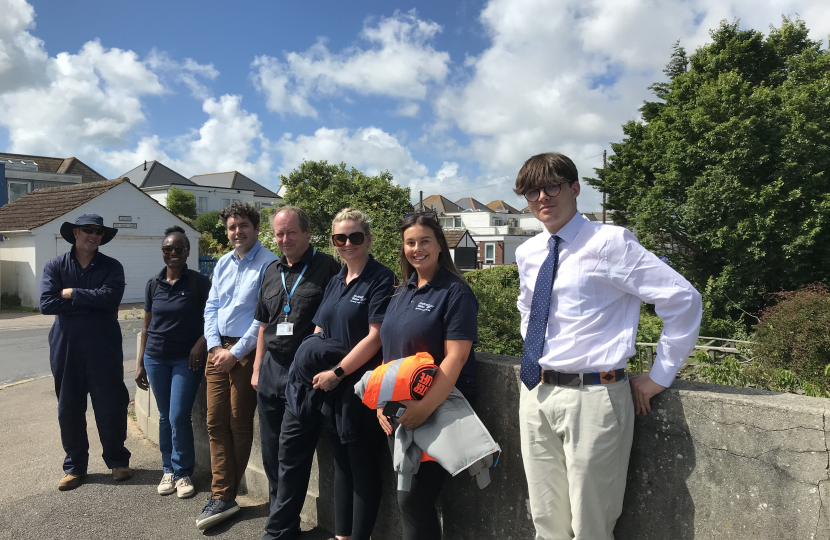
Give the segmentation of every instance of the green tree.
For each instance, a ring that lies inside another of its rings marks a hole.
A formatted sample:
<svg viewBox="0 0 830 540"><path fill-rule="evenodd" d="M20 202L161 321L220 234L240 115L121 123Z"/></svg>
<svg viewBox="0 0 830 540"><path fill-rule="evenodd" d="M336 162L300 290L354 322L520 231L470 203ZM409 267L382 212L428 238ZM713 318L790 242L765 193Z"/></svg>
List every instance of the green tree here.
<svg viewBox="0 0 830 540"><path fill-rule="evenodd" d="M220 218L220 211L211 211L199 215L193 222L194 228L204 233L209 233L212 238L224 246L229 246L229 241L226 233L226 229Z"/></svg>
<svg viewBox="0 0 830 540"><path fill-rule="evenodd" d="M189 220L193 220L197 218L196 202L194 194L190 192L171 186L167 193L166 206L169 211L178 216Z"/></svg>
<svg viewBox="0 0 830 540"><path fill-rule="evenodd" d="M307 212L311 220L312 244L319 249L330 249L331 221L342 208L351 207L361 210L372 219L373 248L372 252L377 260L394 271L398 272L398 255L401 244L398 231L403 214L412 211L409 188L403 188L393 183L393 176L387 171L374 176L369 176L354 168L347 169L345 163L334 165L324 161L305 161L287 176L281 176L281 180L287 191L284 204L300 207Z"/></svg>
<svg viewBox="0 0 830 540"><path fill-rule="evenodd" d="M478 342L475 350L521 357L523 349L523 340L520 333L520 316L516 306L519 289L519 275L517 267L511 265L471 271L464 274L464 278L472 289L479 303L478 318Z"/></svg>
<svg viewBox="0 0 830 540"><path fill-rule="evenodd" d="M698 49L690 58L690 71L680 74L679 61L666 68L675 75L661 97L666 101L647 122L632 121L623 126L625 140L612 145L614 153L607 168L595 170L599 178L585 181L607 194L614 223L632 228L646 247L663 256L704 292L715 317L761 311L770 293L795 289L805 283L826 282L830 258L830 51L810 39L804 21L784 18L780 28L772 28L768 36L752 30L740 30L737 23L722 22L711 34L713 42Z"/></svg>

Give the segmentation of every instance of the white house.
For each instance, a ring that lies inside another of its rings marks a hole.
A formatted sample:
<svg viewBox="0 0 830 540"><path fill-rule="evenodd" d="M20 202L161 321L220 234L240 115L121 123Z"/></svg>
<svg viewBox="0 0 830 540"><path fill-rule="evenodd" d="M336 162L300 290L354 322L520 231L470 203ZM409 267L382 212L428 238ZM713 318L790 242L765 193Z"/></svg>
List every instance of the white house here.
<svg viewBox="0 0 830 540"><path fill-rule="evenodd" d="M64 221L74 222L81 214L92 213L102 216L106 225L117 228L119 232L112 241L100 248L102 252L119 260L124 265L126 284L123 302L143 302L146 282L164 267L160 249L165 229L176 224L184 228L192 246L188 267L198 271L198 240L200 233L185 223L130 182L119 179L35 190L0 209L0 233L4 240L0 245L0 292L18 294L24 306L37 307L39 303L39 288L43 269L47 261L70 250L72 246L61 237L59 230Z"/></svg>
<svg viewBox="0 0 830 540"><path fill-rule="evenodd" d="M282 198L280 196L237 171L197 175L188 179L157 161L148 161L122 175L161 204L166 206L167 195L170 188L175 187L193 193L196 201L197 214L220 210L235 202L247 202L259 207L278 205Z"/></svg>

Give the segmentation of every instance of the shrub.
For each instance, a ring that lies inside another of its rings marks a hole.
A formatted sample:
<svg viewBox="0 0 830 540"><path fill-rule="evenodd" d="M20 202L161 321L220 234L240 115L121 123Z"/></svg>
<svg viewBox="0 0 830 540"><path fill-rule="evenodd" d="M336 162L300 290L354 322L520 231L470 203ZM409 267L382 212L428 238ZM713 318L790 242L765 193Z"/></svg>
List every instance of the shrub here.
<svg viewBox="0 0 830 540"><path fill-rule="evenodd" d="M472 271L464 274L464 278L471 287L479 303L478 320L478 333L479 339L476 349L487 352L522 357L523 342L520 332L520 316L515 304L519 293L519 274L516 266L498 266L493 268Z"/></svg>
<svg viewBox="0 0 830 540"><path fill-rule="evenodd" d="M196 206L195 195L188 191L171 186L167 193L166 205L167 209L174 214L182 218L196 219L197 215Z"/></svg>
<svg viewBox="0 0 830 540"><path fill-rule="evenodd" d="M203 233L209 233L210 237L224 246L229 246L229 241L226 233L226 229L220 218L220 211L210 211L200 215L194 220L193 225L196 229Z"/></svg>
<svg viewBox="0 0 830 540"><path fill-rule="evenodd" d="M819 285L810 285L793 292L778 293L779 303L764 310L756 330L753 349L754 356L765 365L774 368L788 369L796 373L804 386L814 392L827 392L830 387L826 370L830 362L830 293L827 288Z"/></svg>

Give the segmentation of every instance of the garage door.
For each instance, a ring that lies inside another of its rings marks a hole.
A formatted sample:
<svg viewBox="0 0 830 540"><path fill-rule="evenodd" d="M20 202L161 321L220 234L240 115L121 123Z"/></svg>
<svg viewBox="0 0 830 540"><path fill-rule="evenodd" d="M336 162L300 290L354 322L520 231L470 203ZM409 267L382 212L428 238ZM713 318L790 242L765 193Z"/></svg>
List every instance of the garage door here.
<svg viewBox="0 0 830 540"><path fill-rule="evenodd" d="M122 301L124 303L143 302L145 289L147 281L164 266L160 249L163 237L133 237L125 236L115 238L111 242L100 248L103 253L118 260L124 267L126 283L125 292ZM71 246L62 239L57 239L57 253L61 254L70 250Z"/></svg>

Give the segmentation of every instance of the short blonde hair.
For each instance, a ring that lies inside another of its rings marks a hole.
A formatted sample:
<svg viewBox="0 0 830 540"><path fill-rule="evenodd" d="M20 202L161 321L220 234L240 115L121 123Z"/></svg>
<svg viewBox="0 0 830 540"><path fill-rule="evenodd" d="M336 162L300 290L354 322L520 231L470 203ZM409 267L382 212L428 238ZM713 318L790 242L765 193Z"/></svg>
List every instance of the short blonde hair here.
<svg viewBox="0 0 830 540"><path fill-rule="evenodd" d="M359 210L353 208L347 207L337 213L332 222L332 232L335 224L344 221L353 221L359 224L363 230L364 234L368 235L371 234L371 230L370 226L371 220L368 216Z"/></svg>

